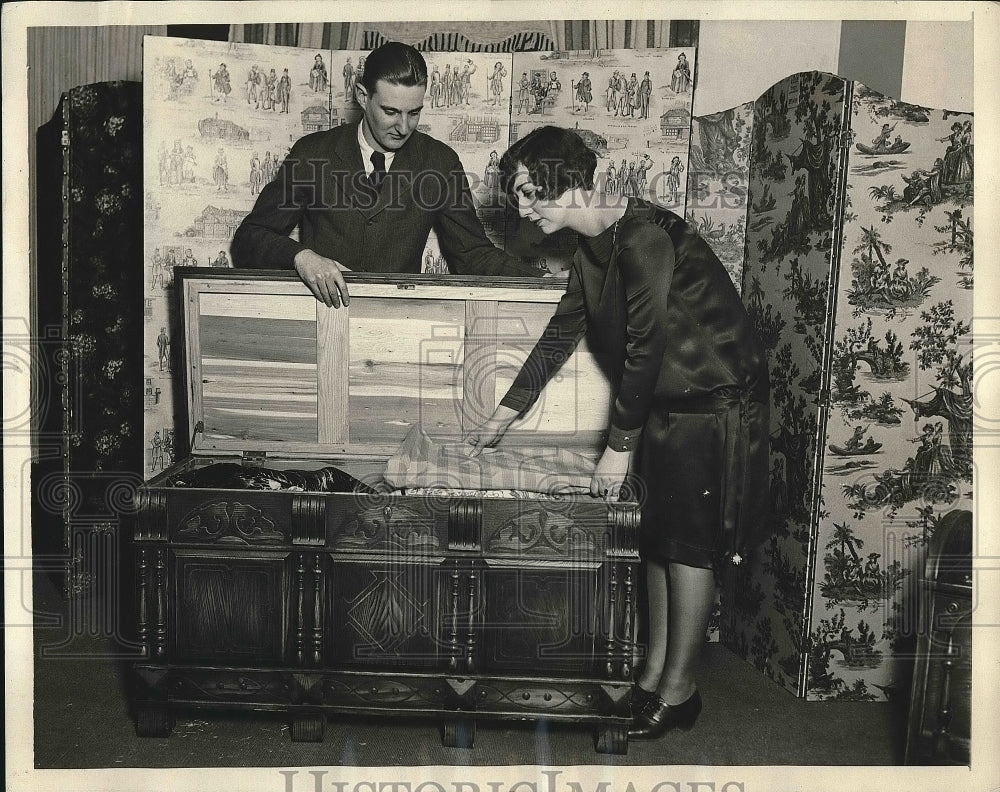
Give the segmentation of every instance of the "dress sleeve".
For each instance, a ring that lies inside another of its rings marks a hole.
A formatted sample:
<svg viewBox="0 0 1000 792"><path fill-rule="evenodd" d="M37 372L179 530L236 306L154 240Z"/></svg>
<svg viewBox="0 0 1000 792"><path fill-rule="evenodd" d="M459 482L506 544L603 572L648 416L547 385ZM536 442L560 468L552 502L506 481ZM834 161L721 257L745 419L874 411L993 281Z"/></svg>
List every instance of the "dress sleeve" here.
<svg viewBox="0 0 1000 792"><path fill-rule="evenodd" d="M567 288L545 330L524 363L510 388L500 403L523 414L530 409L549 380L570 356L585 333L587 324L582 287L578 270L578 263L574 262L570 270Z"/></svg>
<svg viewBox="0 0 1000 792"><path fill-rule="evenodd" d="M608 446L618 451L631 450L637 442L649 414L668 339L665 320L675 264L674 247L668 234L656 225L645 222L638 222L624 231L617 264L625 295L627 319L624 369L619 388L614 396L608 438Z"/></svg>
<svg viewBox="0 0 1000 792"><path fill-rule="evenodd" d="M494 245L486 235L476 211L472 194L468 186L464 169L458 157L453 154L451 163L444 174L447 193L442 210L437 215L434 225L445 259L454 274L463 275L484 275L522 277L540 277L545 274L539 269L522 263Z"/></svg>
<svg viewBox="0 0 1000 792"><path fill-rule="evenodd" d="M283 162L273 180L263 187L252 210L244 219L234 235L231 248L234 266L240 268L262 268L291 269L294 265L294 258L306 246L288 236L299 223L305 210L310 194L315 194L321 178L320 170L313 161L302 157L301 150L296 144Z"/></svg>

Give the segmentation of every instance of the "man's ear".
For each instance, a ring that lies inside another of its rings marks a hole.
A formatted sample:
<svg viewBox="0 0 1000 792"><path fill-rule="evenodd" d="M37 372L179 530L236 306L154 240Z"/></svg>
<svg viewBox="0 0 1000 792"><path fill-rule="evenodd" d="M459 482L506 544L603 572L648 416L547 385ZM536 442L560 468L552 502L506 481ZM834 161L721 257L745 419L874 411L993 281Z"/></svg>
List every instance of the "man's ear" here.
<svg viewBox="0 0 1000 792"><path fill-rule="evenodd" d="M366 108L368 97L368 93L366 87L360 82L358 82L355 87L356 100L363 110Z"/></svg>

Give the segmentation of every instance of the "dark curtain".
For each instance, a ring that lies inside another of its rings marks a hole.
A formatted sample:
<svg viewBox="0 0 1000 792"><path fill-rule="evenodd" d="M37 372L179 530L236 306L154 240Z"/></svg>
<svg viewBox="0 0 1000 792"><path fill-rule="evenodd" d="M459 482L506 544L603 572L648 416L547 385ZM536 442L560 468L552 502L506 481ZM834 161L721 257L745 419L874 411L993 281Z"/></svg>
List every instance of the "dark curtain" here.
<svg viewBox="0 0 1000 792"><path fill-rule="evenodd" d="M698 45L699 22L688 20L538 20L532 21L450 22L426 22L406 23L394 22L232 25L230 41L332 49L372 49L389 40L402 40L422 51L506 52L627 48L693 47Z"/></svg>

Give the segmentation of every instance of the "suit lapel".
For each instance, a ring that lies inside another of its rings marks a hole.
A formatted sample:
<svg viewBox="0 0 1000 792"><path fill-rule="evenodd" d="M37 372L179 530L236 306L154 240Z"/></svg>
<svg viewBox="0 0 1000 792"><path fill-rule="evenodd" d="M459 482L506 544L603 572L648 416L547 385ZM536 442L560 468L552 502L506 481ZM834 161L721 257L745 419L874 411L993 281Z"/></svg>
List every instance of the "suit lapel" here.
<svg viewBox="0 0 1000 792"><path fill-rule="evenodd" d="M402 149L398 150L395 155L379 194L378 198L373 208L363 213L369 218L376 216L388 206L395 196L402 196L409 186L412 177L413 169L420 157L414 152L417 147L417 142L414 138L418 133L414 132L414 136L409 139Z"/></svg>
<svg viewBox="0 0 1000 792"><path fill-rule="evenodd" d="M362 162L360 148L357 141L357 124L342 128L344 133L336 135L333 140L333 154L339 161L335 166L336 173L345 173L344 188L348 204L361 214L365 219L371 219L386 208L394 194L401 195L408 189L412 177L414 165L420 156L416 153L418 142L415 138L417 133L396 154L376 202L372 205L370 194L366 192L365 168Z"/></svg>
<svg viewBox="0 0 1000 792"><path fill-rule="evenodd" d="M334 177L343 188L347 205L367 216L367 212L360 208L368 205L370 199L361 193L359 188L364 182L364 170L359 146L357 142L357 124L337 128L332 139L332 155L335 160L333 169Z"/></svg>

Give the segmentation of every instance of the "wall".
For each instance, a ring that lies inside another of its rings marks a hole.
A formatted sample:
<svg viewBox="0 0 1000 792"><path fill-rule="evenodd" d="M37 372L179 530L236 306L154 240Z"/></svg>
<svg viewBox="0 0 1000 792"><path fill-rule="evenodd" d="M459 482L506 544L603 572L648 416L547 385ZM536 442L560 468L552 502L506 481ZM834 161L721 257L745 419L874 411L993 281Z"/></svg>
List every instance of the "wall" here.
<svg viewBox="0 0 1000 792"><path fill-rule="evenodd" d="M906 21L903 53L894 43L900 22L873 23L872 37L879 41L880 29L885 29L893 46L874 49L858 39L866 26L834 20L804 21L758 20L704 20L700 22L698 84L694 99L694 114L698 116L725 110L756 99L776 82L799 71L827 71L859 82L910 103L956 110L972 110L973 71L972 22L928 22ZM894 74L900 88L885 84Z"/></svg>
<svg viewBox="0 0 1000 792"><path fill-rule="evenodd" d="M700 23L697 84L694 100L694 114L698 116L725 110L756 99L778 81L799 71L814 70L836 72L840 47L841 21L704 20Z"/></svg>
<svg viewBox="0 0 1000 792"><path fill-rule="evenodd" d="M939 107L960 111L971 111L973 107L973 32L971 23L947 22L907 22L903 67L901 100L929 107Z"/></svg>

